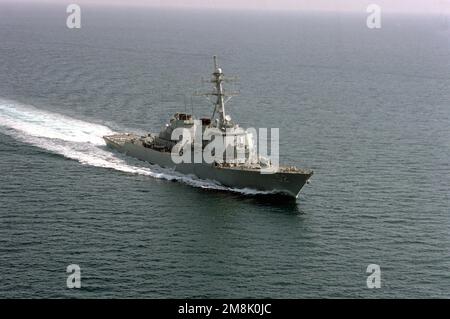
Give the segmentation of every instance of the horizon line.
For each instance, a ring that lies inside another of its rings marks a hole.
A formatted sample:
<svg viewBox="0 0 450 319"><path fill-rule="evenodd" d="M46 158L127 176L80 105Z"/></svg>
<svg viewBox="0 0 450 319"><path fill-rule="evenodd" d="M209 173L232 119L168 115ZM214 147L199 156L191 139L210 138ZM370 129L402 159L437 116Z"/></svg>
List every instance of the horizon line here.
<svg viewBox="0 0 450 319"><path fill-rule="evenodd" d="M152 3L120 2L122 1L114 0L108 3L101 1L76 0L68 1L42 0L0 0L0 5L7 4L15 6L32 5L42 6L47 5L51 5L66 6L70 4L76 4L89 7L107 7L138 8L161 9L184 10L204 10L227 11L252 11L256 12L299 13L303 12L306 13L355 13L368 14L366 11L368 4L378 2L375 0L369 1L361 4L359 8L324 8L312 7L306 8L294 7L286 8L269 6L248 6L236 7L224 5L217 6L209 5L204 6L192 4L167 4L160 0L158 4ZM450 0L447 8L440 8L443 10L438 10L430 6L430 10L414 10L410 11L394 9L386 9L380 6L383 13L389 14L420 15L450 15Z"/></svg>

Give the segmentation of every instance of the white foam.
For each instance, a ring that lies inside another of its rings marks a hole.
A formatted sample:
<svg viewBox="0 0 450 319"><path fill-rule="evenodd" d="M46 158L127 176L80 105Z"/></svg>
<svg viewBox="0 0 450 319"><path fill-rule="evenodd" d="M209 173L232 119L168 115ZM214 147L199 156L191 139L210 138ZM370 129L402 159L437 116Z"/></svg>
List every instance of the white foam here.
<svg viewBox="0 0 450 319"><path fill-rule="evenodd" d="M237 192L251 195L272 193L249 189L234 189L225 187L210 181L201 180L191 176L183 175L173 171L149 165L148 167L129 164L117 154L106 149L102 136L115 133L113 130L103 125L83 121L59 114L41 110L29 105L25 105L12 101L0 99L0 133L6 134L21 141L77 161L81 164L111 169L128 173L142 175L160 179L175 180L197 187Z"/></svg>

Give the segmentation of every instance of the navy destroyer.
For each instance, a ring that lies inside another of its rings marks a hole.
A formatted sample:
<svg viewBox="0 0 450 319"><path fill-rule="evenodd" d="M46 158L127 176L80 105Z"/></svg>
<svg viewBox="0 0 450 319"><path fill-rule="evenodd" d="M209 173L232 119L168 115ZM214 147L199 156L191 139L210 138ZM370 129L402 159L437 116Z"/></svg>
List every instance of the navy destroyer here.
<svg viewBox="0 0 450 319"><path fill-rule="evenodd" d="M213 86L213 92L202 94L213 98L214 109L212 116L196 119L193 114L183 113L176 113L159 133L149 133L143 136L132 133L124 133L104 136L107 145L134 158L188 175L193 175L200 179L213 181L227 187L242 189L252 189L275 194L281 194L297 198L301 189L313 174L312 170L302 169L292 166L282 166L273 163L272 159L259 155L254 133L242 128L233 122L230 115L226 113L225 105L232 95L224 91L223 83L228 81L214 56L214 71L209 81ZM218 136L227 141L222 144L225 149L223 153L218 152ZM203 154L210 154L209 158ZM215 143L215 147L210 146Z"/></svg>

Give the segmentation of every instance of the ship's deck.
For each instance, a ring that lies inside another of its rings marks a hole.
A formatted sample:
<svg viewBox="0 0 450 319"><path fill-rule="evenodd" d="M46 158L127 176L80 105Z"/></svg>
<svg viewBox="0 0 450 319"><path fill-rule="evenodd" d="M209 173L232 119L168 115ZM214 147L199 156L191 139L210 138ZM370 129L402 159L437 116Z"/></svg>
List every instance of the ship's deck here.
<svg viewBox="0 0 450 319"><path fill-rule="evenodd" d="M141 136L131 133L122 133L118 134L115 134L102 137L108 142L119 146L123 146L126 142L133 143L140 140ZM222 163L220 164L216 164L217 168L234 170L249 171L260 171L262 167L258 165L244 164L240 164ZM281 166L275 171L278 173L299 174L310 175L314 174L312 170L306 170L291 166ZM162 149L153 149L156 151L162 152Z"/></svg>
<svg viewBox="0 0 450 319"><path fill-rule="evenodd" d="M139 139L139 136L135 134L131 133L123 133L121 134L117 134L105 136L103 138L107 141L111 142L118 145L123 145L127 142L132 142L137 139Z"/></svg>
<svg viewBox="0 0 450 319"><path fill-rule="evenodd" d="M312 170L300 169L296 167L288 166L279 166L278 168L274 170L274 173L297 174L310 175L314 174ZM249 171L255 171L259 172L263 169L259 166L255 165L242 164L238 165L233 165L231 166L227 164L221 164L217 165L218 168L234 170Z"/></svg>

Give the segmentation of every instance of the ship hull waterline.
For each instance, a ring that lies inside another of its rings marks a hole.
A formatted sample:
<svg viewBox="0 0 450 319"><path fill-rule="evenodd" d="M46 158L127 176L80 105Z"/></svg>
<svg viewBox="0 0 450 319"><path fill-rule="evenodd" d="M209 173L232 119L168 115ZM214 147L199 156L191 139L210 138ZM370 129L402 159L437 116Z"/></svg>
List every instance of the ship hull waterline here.
<svg viewBox="0 0 450 319"><path fill-rule="evenodd" d="M237 189L249 189L280 195L297 198L302 187L306 184L313 173L312 171L304 172L279 172L271 174L261 174L260 169L245 169L233 167L220 167L204 163L185 163L175 164L172 160L171 153L152 149L145 147L140 143L128 141L116 141L113 136L104 136L103 138L108 146L122 153L140 160L187 175L193 175L202 180L213 180L226 187Z"/></svg>

